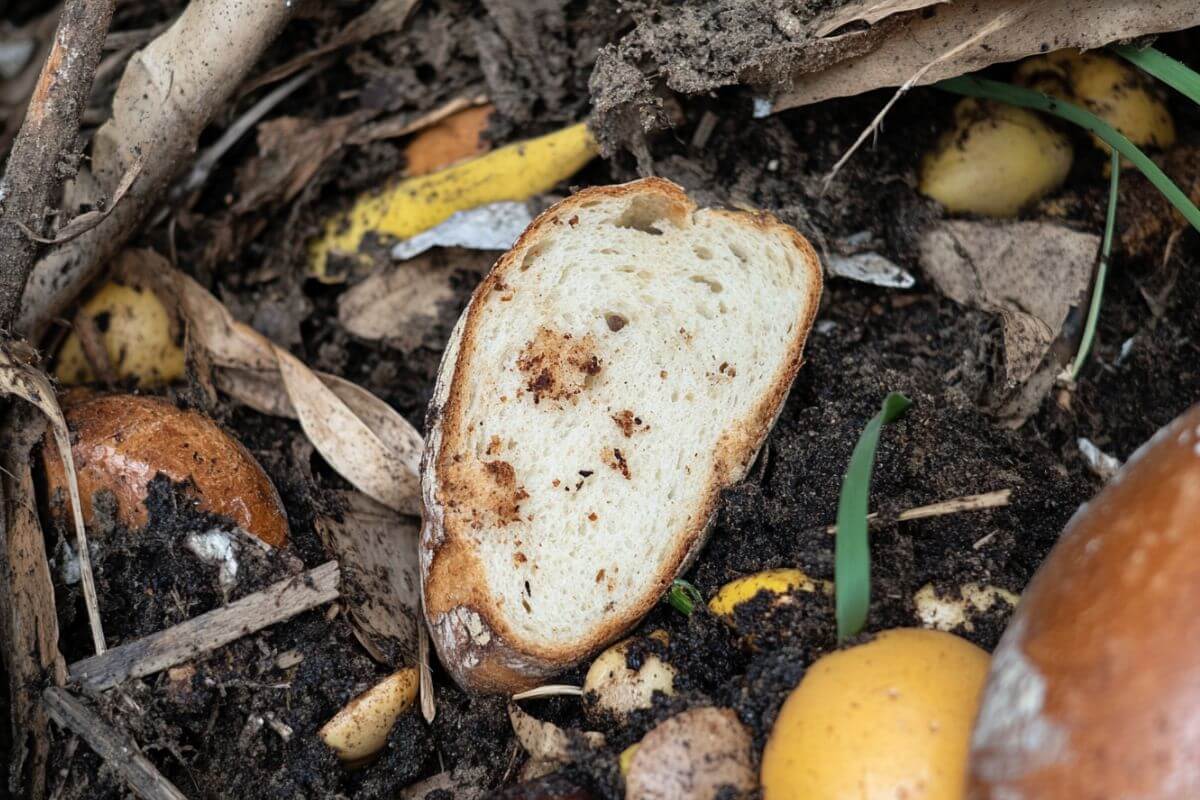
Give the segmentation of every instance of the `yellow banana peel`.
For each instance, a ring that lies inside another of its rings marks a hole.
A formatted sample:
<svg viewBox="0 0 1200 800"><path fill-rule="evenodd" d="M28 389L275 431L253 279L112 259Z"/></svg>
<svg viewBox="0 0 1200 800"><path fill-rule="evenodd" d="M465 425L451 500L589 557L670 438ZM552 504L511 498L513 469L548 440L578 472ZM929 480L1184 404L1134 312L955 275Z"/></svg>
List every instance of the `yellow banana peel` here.
<svg viewBox="0 0 1200 800"><path fill-rule="evenodd" d="M406 239L440 224L456 212L502 201L521 201L550 189L576 172L598 154L598 146L583 122L540 137L511 144L427 175L408 178L380 193L361 196L350 210L328 220L322 235L310 245L309 273L322 282L335 283L343 279L328 272L328 260L331 255L356 257L364 238L369 234Z"/></svg>

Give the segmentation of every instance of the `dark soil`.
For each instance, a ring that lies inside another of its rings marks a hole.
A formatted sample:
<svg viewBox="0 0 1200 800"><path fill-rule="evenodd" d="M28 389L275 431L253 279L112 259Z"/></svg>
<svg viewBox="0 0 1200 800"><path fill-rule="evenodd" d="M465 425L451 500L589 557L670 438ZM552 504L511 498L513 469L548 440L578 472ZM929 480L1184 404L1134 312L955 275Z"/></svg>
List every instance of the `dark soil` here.
<svg viewBox="0 0 1200 800"><path fill-rule="evenodd" d="M1164 240L1132 259L1117 253L1093 358L1073 392L1056 391L1020 429L1004 429L983 411L999 353L999 320L950 302L921 280L912 245L919 230L942 213L913 190L919 156L946 123L954 99L930 89L916 90L893 109L877 147L863 148L823 193L820 180L887 99L882 92L753 120L745 52L770 60L795 2L716 0L682 6L663 2L445 1L422 4L407 29L354 48L274 112L319 120L368 108L422 112L466 91L485 91L500 109L490 132L497 143L517 140L580 118L607 97L629 125L672 128L658 135L609 137L613 153L572 178L571 187L629 180L648 168L683 185L703 204L758 206L800 229L821 251L837 239L868 230L883 253L919 276L916 288L902 292L829 279L799 378L749 478L724 493L710 541L687 577L707 597L732 578L770 567L800 567L816 579L833 579L833 522L843 473L859 433L889 391L902 391L915 401L910 413L883 433L870 498L884 521L872 529L874 591L868 631L916 624L912 595L928 582L946 592L973 581L1021 591L1076 508L1102 486L1079 454L1078 436L1123 459L1200 395L1200 252L1194 232L1180 236L1164 263ZM482 767L488 793L513 783L521 761L502 699L468 697L435 666L438 716L427 726L414 710L393 731L383 755L360 770L345 770L315 736L322 723L389 669L371 660L336 607L317 609L222 648L207 658L90 698L107 720L132 734L167 777L193 798L396 797L399 789L443 770ZM235 172L256 150L248 136L173 226L150 229L138 243L171 253L243 318L318 368L344 375L392 404L415 425L422 424L445 336L479 274L463 269L454 308L446 308L421 346L409 354L351 336L337 323L336 298L345 289L304 279L305 241L329 213L397 171L404 159L397 141L339 150L294 201L234 212ZM161 629L330 558L313 529L316 515L334 511L331 491L346 486L313 452L296 424L206 400L193 386L176 392L179 403L203 406L249 447L275 483L288 510L292 539L287 551L253 559L229 592L181 543L188 532L229 526L195 510L185 488L156 483L148 528L132 532L111 524L97 537L95 561L108 636L114 644ZM762 596L738 613L740 634L702 608L689 618L662 604L637 629L670 632L664 654L679 672L678 693L623 721L588 717L575 697L528 702L527 711L571 729L602 729L609 745L582 757L559 776L606 799L622 796L615 756L663 717L689 707L711 703L734 708L762 745L781 703L814 658L836 646L832 603L819 593L797 595L782 608ZM1079 137L1075 170L1055 204L1030 211L1098 232L1104 207L1103 157ZM127 790L89 749L59 731L53 759L61 798L118 798ZM268 67L314 45L358 11L340 3L297 21L267 59ZM898 524L887 521L906 508L1002 488L1013 493L1007 507ZM85 656L88 637L76 586L58 585L67 661ZM994 647L1007 620L1001 608L957 632L985 648ZM1197 114L1176 107L1182 138L1197 144ZM737 26L740 52L716 47ZM586 664L561 676L564 683L581 683ZM649 82L646 67L656 63L670 66ZM1183 38L1159 42L1178 55Z"/></svg>

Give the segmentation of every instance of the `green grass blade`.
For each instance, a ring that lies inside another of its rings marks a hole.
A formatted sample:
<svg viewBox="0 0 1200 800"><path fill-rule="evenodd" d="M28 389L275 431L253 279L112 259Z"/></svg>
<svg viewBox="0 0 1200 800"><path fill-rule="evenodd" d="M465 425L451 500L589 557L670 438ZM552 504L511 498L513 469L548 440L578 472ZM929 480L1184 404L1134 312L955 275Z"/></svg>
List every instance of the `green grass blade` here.
<svg viewBox="0 0 1200 800"><path fill-rule="evenodd" d="M893 391L885 398L880 412L869 421L856 444L841 488L837 516L837 535L835 549L835 595L838 638L842 640L860 633L865 623L870 601L870 561L867 518L870 483L878 443L883 425L893 422L904 414L913 403L902 394Z"/></svg>
<svg viewBox="0 0 1200 800"><path fill-rule="evenodd" d="M1194 228L1200 231L1200 211L1180 188L1143 152L1107 122L1077 105L1051 97L1039 92L1005 83L969 76L960 76L933 84L938 88L958 94L1003 102L1008 104L1032 109L1058 116L1094 133L1137 167L1166 198L1172 203Z"/></svg>
<svg viewBox="0 0 1200 800"><path fill-rule="evenodd" d="M1182 63L1153 48L1138 48L1126 45L1119 45L1110 48L1115 52L1147 73L1175 89L1196 103L1200 105L1200 75Z"/></svg>
<svg viewBox="0 0 1200 800"><path fill-rule="evenodd" d="M690 616L698 605L703 604L703 596L695 586L682 579L675 579L665 597L667 603L686 616Z"/></svg>
<svg viewBox="0 0 1200 800"><path fill-rule="evenodd" d="M1120 158L1115 148L1112 152L1110 190L1100 258L1085 326L1079 349L1071 369L1071 380L1077 379L1088 356L1092 346L1099 315L1106 278L1115 226L1119 180Z"/></svg>

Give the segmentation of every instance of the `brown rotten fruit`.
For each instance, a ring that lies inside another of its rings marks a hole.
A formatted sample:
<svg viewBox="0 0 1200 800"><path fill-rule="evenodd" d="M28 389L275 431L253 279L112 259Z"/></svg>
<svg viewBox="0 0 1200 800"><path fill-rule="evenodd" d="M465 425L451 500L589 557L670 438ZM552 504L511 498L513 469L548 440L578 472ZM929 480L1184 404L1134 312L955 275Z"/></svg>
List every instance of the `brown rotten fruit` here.
<svg viewBox="0 0 1200 800"><path fill-rule="evenodd" d="M114 495L118 522L133 528L146 524L149 515L144 503L149 482L160 472L174 481L191 480L202 510L231 518L236 524L275 548L287 543L287 520L274 486L250 453L209 418L197 412L181 410L161 399L132 395L70 395L63 398L64 412L73 434L72 452L77 473L85 523L90 525L93 517L92 495L106 489ZM67 498L65 475L55 444L48 437L44 461L48 496Z"/></svg>
<svg viewBox="0 0 1200 800"><path fill-rule="evenodd" d="M970 762L971 798L1153 798L1165 800L1200 797L1200 644L1200 404L1159 432L1092 501L1079 510L1027 589L995 654L972 742Z"/></svg>

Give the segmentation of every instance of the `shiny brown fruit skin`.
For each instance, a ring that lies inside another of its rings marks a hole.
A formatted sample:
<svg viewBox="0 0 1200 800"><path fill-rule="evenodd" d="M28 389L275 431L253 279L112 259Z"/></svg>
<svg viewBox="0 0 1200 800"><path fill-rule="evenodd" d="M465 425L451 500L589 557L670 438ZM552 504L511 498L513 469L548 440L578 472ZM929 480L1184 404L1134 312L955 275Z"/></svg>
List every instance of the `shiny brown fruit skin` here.
<svg viewBox="0 0 1200 800"><path fill-rule="evenodd" d="M71 393L63 398L64 412L73 436L72 452L76 468L85 524L91 525L93 516L92 495L103 488L114 493L118 521L131 528L141 527L149 520L145 501L148 483L160 472L177 482L191 479L200 509L227 517L274 548L286 545L288 534L287 518L276 490L254 457L211 419L195 411L184 411L161 399L132 395L96 395ZM54 440L47 438L43 459L48 497L68 499L63 468Z"/></svg>
<svg viewBox="0 0 1200 800"><path fill-rule="evenodd" d="M1093 501L1080 509L1027 589L996 652L971 746L970 799L1148 798L1167 800L1200 797L1200 572L1200 406L1195 406L1157 434Z"/></svg>

